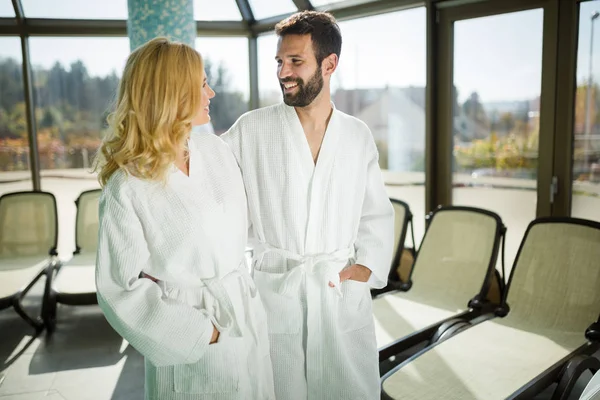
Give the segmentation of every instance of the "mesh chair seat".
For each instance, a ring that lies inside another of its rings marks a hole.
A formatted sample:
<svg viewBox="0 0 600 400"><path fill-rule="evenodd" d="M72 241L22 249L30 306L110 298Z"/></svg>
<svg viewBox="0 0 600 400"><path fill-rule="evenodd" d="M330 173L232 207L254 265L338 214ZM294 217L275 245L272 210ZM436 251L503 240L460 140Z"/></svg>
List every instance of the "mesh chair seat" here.
<svg viewBox="0 0 600 400"><path fill-rule="evenodd" d="M386 379L383 384L384 391L393 398L411 400L443 399L450 400L485 400L506 399L519 388L525 385L550 366L558 362L581 346L587 344L583 334L571 333L556 334L552 337L546 332L532 332L518 329L510 326L509 316L505 319L498 319L483 322L443 342L427 351Z"/></svg>
<svg viewBox="0 0 600 400"><path fill-rule="evenodd" d="M53 288L59 295L73 295L89 293L96 294L95 275L95 266L96 254L85 253L74 256L70 261L65 263L60 267L60 271L55 279L53 283Z"/></svg>
<svg viewBox="0 0 600 400"><path fill-rule="evenodd" d="M48 256L16 258L0 258L0 299L11 297L32 282L43 268L47 266L49 261Z"/></svg>
<svg viewBox="0 0 600 400"><path fill-rule="evenodd" d="M431 325L447 319L466 311L466 309L446 309L422 302L410 292L399 294L390 294L379 297L373 304L373 309L376 333L377 345L379 349L390 344L397 339L404 337L414 332L419 331Z"/></svg>
<svg viewBox="0 0 600 400"><path fill-rule="evenodd" d="M485 298L495 266L503 230L503 226L499 216L488 211L469 207L445 207L434 211L415 261L411 276L412 286L408 292L397 292L377 297L373 301L373 308L378 346L380 350L380 361L413 347L415 341L428 341L435 332L435 325L440 325L446 320L452 318L466 317L466 313L470 312L469 301L476 297ZM472 318L479 312L472 311ZM410 341L406 340L409 335L413 335Z"/></svg>

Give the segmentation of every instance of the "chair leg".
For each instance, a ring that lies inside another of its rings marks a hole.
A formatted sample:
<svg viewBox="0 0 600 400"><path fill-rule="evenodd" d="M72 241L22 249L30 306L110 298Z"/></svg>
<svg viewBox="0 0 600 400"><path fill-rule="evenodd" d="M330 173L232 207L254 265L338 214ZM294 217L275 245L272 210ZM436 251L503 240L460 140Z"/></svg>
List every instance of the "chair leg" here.
<svg viewBox="0 0 600 400"><path fill-rule="evenodd" d="M47 331L47 334L50 335L55 331L56 325L56 314L57 306L56 297L51 294L47 300L47 307L43 314L43 321Z"/></svg>
<svg viewBox="0 0 600 400"><path fill-rule="evenodd" d="M592 356L582 355L577 355L572 358L564 369L560 376L560 379L557 387L553 395L552 400L567 400L575 384L581 375L587 370L594 372L600 370L600 360Z"/></svg>
<svg viewBox="0 0 600 400"><path fill-rule="evenodd" d="M53 279L60 265L52 265L46 272L46 283L42 306L42 317L44 325L45 325L47 334L50 335L55 331L56 323L57 300L56 295L52 288Z"/></svg>
<svg viewBox="0 0 600 400"><path fill-rule="evenodd" d="M20 301L22 297L16 296L12 306L15 310L21 317L23 319L35 329L37 335L39 333L44 329L44 325L40 317L35 318L30 317L25 311L22 306Z"/></svg>
<svg viewBox="0 0 600 400"><path fill-rule="evenodd" d="M36 334L38 334L44 329L44 325L41 317L33 318L27 314L22 305L21 302L25 296L37 282L42 276L46 275L46 269L45 269L39 273L26 288L14 296L13 301L13 307L18 314L29 324L36 330Z"/></svg>

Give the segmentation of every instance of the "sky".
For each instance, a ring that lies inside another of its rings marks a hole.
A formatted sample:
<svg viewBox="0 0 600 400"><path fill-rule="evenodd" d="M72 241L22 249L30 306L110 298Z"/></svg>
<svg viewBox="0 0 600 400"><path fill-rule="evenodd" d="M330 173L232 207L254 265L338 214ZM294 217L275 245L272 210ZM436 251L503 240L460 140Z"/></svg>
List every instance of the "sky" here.
<svg viewBox="0 0 600 400"><path fill-rule="evenodd" d="M461 102L473 91L478 92L483 102L521 100L534 98L540 94L541 78L543 10L538 9L456 22L455 30L455 56L454 75ZM334 76L333 88L372 88L390 86L424 86L426 82L425 8L418 8L388 14L341 22L343 45L339 68ZM82 59L92 76L103 76L115 71L119 76L129 51L128 38L66 38L32 37L29 42L33 65L49 68L57 61L66 66L78 59ZM25 14L32 17L73 18L110 18L125 19L127 15L127 0L86 1L76 0L22 0ZM195 46L203 55L217 63L223 62L229 70L233 86L247 95L249 83L247 38L233 38L199 37L196 41ZM273 33L258 38L259 84L260 92L278 90L275 61L276 39ZM581 4L581 14L577 77L579 83L587 79L591 28L590 17L593 11L600 10L600 0L595 0ZM194 0L195 19L239 20L240 16L234 0ZM292 0L250 0L257 18L262 18L293 10ZM0 37L0 57L21 58L19 39L14 37ZM600 79L600 27L594 30L593 66L592 74ZM10 0L0 0L0 17L12 14ZM331 0L316 0L315 4L320 5Z"/></svg>

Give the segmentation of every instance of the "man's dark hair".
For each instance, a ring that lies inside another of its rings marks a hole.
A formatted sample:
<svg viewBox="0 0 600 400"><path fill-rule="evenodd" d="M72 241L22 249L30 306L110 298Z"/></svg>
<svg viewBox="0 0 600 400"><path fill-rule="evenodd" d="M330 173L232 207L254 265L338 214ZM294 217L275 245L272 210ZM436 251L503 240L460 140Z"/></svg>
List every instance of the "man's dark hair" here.
<svg viewBox="0 0 600 400"><path fill-rule="evenodd" d="M325 12L309 11L303 11L292 15L275 26L275 32L280 37L293 34L301 35L310 34L316 59L319 66L326 57L333 53L339 57L341 52L342 40L340 29L334 17L330 14Z"/></svg>

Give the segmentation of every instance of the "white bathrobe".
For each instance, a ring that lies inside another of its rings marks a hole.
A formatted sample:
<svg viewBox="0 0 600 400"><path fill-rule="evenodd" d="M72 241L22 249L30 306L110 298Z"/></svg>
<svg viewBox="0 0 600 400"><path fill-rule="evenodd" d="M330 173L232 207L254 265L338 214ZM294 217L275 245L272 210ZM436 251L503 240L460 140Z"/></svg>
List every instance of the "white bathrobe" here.
<svg viewBox="0 0 600 400"><path fill-rule="evenodd" d="M315 165L302 126L293 107L280 104L247 113L240 118L223 138L231 147L241 168L247 194L254 241L254 278L267 310L269 334L277 400L321 399L368 400L380 399L378 358L369 287L382 287L386 284L393 251L393 209L386 193L378 163L378 154L371 132L363 122L334 109ZM346 281L334 289L327 286L329 281L335 282L341 269L353 263L366 265L373 273L369 283Z"/></svg>
<svg viewBox="0 0 600 400"><path fill-rule="evenodd" d="M173 166L165 183L144 181L128 175L121 171L115 173L104 188L100 202L100 222L96 277L99 304L113 328L144 356L146 361L146 400L274 399L273 378L269 354L265 312L245 262L244 252L247 241L247 204L240 171L227 145L214 134L192 133L189 143L190 155L189 177ZM221 333L217 343L209 345L213 331L213 323ZM158 279L158 283L139 276L142 271Z"/></svg>

